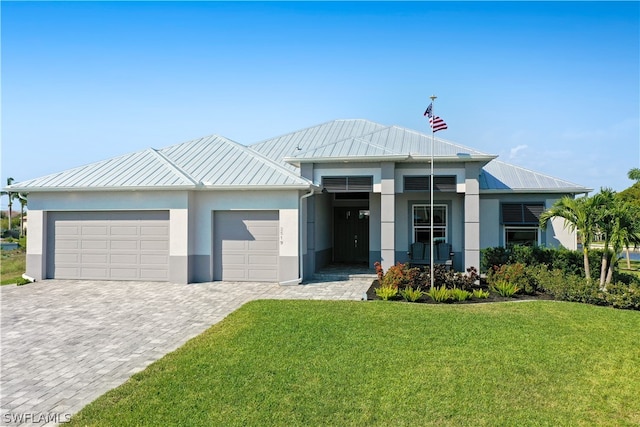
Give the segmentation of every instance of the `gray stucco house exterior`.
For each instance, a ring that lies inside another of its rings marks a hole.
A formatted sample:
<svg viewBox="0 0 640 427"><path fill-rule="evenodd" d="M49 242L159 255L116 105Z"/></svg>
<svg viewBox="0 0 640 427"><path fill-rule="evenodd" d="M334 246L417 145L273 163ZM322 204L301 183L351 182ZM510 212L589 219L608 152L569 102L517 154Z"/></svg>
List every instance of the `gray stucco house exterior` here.
<svg viewBox="0 0 640 427"><path fill-rule="evenodd" d="M27 261L27 274L38 280L47 278L166 281L184 283L223 280L276 282L293 285L311 277L319 269L330 263L373 263L380 260L384 268L408 260L407 250L413 241L429 241L431 135L396 126L384 126L364 119L332 121L246 146L215 135L164 148L144 150L9 186L12 190L29 193ZM564 228L562 221L554 220L544 232L538 228L538 216L558 198L590 192L588 188L496 160L496 156L435 137L434 150L434 237L452 245L456 270L479 265L481 248L517 243L576 248L576 236Z"/></svg>

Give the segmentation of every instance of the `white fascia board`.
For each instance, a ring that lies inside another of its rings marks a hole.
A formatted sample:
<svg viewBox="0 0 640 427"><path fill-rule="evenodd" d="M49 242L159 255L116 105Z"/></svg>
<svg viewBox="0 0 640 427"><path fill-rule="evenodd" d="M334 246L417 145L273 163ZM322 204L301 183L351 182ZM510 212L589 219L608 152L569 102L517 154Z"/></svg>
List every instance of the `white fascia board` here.
<svg viewBox="0 0 640 427"><path fill-rule="evenodd" d="M524 194L533 193L574 194L587 194L594 190L587 188L580 189L570 188L556 188L552 189L544 188L536 188L534 189L480 189L479 192L481 194L517 194L522 193Z"/></svg>
<svg viewBox="0 0 640 427"><path fill-rule="evenodd" d="M464 163L469 162L488 162L497 158L497 155L469 155L467 156L434 156L434 162L460 162ZM417 155L411 155L410 158L411 161L422 162L427 162L427 163L431 161L431 156Z"/></svg>
<svg viewBox="0 0 640 427"><path fill-rule="evenodd" d="M42 192L90 192L113 191L169 191L192 190L198 188L194 185L181 185L179 186L143 186L121 187L22 187L10 188L9 190L13 192L31 193Z"/></svg>
<svg viewBox="0 0 640 427"><path fill-rule="evenodd" d="M403 161L409 159L410 155L401 155L375 156L356 156L334 157L299 158L293 157L284 157L284 161L298 167L303 163L352 163L394 161Z"/></svg>

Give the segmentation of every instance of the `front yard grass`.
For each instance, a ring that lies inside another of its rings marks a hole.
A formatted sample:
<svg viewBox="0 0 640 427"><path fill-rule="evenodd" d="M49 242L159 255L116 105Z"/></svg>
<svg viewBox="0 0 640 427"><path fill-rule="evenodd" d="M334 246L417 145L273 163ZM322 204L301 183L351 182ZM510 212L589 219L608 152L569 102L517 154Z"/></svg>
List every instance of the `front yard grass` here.
<svg viewBox="0 0 640 427"><path fill-rule="evenodd" d="M84 408L68 425L178 425L185 426L358 425L457 426L534 425L611 426L640 424L640 313L582 304L547 301L464 305L420 305L383 302L257 301L247 304L213 327Z"/></svg>
<svg viewBox="0 0 640 427"><path fill-rule="evenodd" d="M22 275L26 270L26 257L24 249L17 249L13 250L0 250L0 285L11 284L15 284L22 276Z"/></svg>

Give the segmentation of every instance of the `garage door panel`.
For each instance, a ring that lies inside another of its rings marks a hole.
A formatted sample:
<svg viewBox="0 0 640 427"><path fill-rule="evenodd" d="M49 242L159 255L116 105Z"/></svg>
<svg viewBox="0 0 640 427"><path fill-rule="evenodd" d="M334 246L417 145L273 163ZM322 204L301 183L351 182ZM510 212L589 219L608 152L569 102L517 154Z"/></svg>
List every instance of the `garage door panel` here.
<svg viewBox="0 0 640 427"><path fill-rule="evenodd" d="M81 243L81 248L84 250L104 250L108 249L109 245L108 241L106 240L82 240Z"/></svg>
<svg viewBox="0 0 640 427"><path fill-rule="evenodd" d="M141 226L140 229L140 235L143 236L163 236L168 235L169 229L168 231L168 227L162 226Z"/></svg>
<svg viewBox="0 0 640 427"><path fill-rule="evenodd" d="M265 251L270 252L278 250L278 241L274 240L275 241L251 241L247 243L247 247L249 251Z"/></svg>
<svg viewBox="0 0 640 427"><path fill-rule="evenodd" d="M96 264L98 263L107 265L109 261L109 255L106 253L97 254L91 253L81 253L81 264Z"/></svg>
<svg viewBox="0 0 640 427"><path fill-rule="evenodd" d="M248 263L252 265L267 266L276 265L278 260L276 255L254 255L252 254L248 256Z"/></svg>
<svg viewBox="0 0 640 427"><path fill-rule="evenodd" d="M110 235L113 236L133 236L135 237L139 235L139 231L138 227L134 226L111 226L110 229Z"/></svg>
<svg viewBox="0 0 640 427"><path fill-rule="evenodd" d="M277 211L216 211L214 215L214 280L246 281L277 281L278 277L279 245L279 223Z"/></svg>
<svg viewBox="0 0 640 427"><path fill-rule="evenodd" d="M169 277L169 216L168 212L135 212L54 212L49 214L49 224L47 269L49 277L76 279L118 280L157 280L166 281Z"/></svg>
<svg viewBox="0 0 640 427"><path fill-rule="evenodd" d="M111 240L110 243L110 249L113 250L137 250L139 247L139 241L137 240Z"/></svg>
<svg viewBox="0 0 640 427"><path fill-rule="evenodd" d="M140 249L144 251L153 250L164 251L168 251L169 247L168 241L158 240L140 240Z"/></svg>
<svg viewBox="0 0 640 427"><path fill-rule="evenodd" d="M81 234L84 236L105 236L109 234L109 231L107 226L101 226L93 225L89 226L83 225L81 228Z"/></svg>
<svg viewBox="0 0 640 427"><path fill-rule="evenodd" d="M71 225L67 225L63 226L59 225L56 225L56 234L59 235L70 236L68 237L75 236L79 236L80 234L80 228L79 226Z"/></svg>
<svg viewBox="0 0 640 427"><path fill-rule="evenodd" d="M105 280L109 279L108 272L108 268L86 267L82 267L80 270L80 274L82 279L88 279Z"/></svg>
<svg viewBox="0 0 640 427"><path fill-rule="evenodd" d="M58 254L57 260L62 264L74 264L79 262L80 260L80 254L78 253L66 253L62 252Z"/></svg>
<svg viewBox="0 0 640 427"><path fill-rule="evenodd" d="M121 265L125 265L127 264L132 265L136 265L140 263L140 255L135 253L123 254L114 254L112 253L109 258L109 262L112 266L114 264Z"/></svg>
<svg viewBox="0 0 640 427"><path fill-rule="evenodd" d="M80 242L77 240L67 240L61 239L56 242L56 246L59 250L63 250L67 249L72 250L77 250L80 246Z"/></svg>
<svg viewBox="0 0 640 427"><path fill-rule="evenodd" d="M133 280L138 279L138 269L134 267L130 268L109 268L109 274L110 278L114 280Z"/></svg>

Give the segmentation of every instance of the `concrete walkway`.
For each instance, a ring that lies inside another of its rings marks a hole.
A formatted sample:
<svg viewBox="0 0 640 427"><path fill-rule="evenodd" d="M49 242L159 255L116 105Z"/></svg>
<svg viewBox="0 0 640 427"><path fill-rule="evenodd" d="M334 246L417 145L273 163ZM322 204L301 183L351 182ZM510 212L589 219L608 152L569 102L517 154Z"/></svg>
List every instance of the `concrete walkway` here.
<svg viewBox="0 0 640 427"><path fill-rule="evenodd" d="M262 299L360 300L370 285L372 280L315 283L299 286L281 286L276 284L219 282L184 285L165 283L48 280L20 286L0 286L1 307L0 392L0 425L56 425L64 422L86 405L107 391L125 382L129 377L218 322L248 301Z"/></svg>

